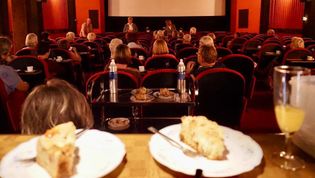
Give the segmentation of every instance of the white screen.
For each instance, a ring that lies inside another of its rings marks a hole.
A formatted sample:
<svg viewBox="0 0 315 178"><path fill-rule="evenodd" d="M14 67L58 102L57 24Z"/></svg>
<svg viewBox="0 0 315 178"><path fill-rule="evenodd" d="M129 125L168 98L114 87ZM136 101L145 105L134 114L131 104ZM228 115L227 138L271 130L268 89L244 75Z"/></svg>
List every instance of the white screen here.
<svg viewBox="0 0 315 178"><path fill-rule="evenodd" d="M226 4L225 0L108 0L108 16L145 16L143 17L152 16L163 16L167 17L188 16L225 16L225 8Z"/></svg>

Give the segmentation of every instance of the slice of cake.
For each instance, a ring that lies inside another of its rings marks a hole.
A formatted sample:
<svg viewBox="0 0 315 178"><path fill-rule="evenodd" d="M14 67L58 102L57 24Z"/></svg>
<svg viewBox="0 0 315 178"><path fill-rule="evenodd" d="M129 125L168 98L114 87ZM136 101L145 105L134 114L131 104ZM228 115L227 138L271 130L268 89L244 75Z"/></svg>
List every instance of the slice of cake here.
<svg viewBox="0 0 315 178"><path fill-rule="evenodd" d="M214 160L221 160L225 158L226 149L224 143L223 135L222 131L217 123L213 121L209 120L203 116L184 116L181 118L182 122L180 136L181 141L182 141L193 148L199 153L209 159Z"/></svg>
<svg viewBox="0 0 315 178"><path fill-rule="evenodd" d="M76 149L75 144L76 138L75 134L76 128L72 122L68 122L63 124L58 125L46 131L44 135L40 137L37 143L37 153L36 162L46 170L52 178L60 178L69 177L73 175L75 171L74 166L75 168L76 156Z"/></svg>

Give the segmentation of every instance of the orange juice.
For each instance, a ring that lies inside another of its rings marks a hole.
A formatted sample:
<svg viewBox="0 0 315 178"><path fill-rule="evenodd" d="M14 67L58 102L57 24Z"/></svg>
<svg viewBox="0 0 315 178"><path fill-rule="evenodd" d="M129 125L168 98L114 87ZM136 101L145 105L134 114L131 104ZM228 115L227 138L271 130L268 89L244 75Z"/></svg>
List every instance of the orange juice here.
<svg viewBox="0 0 315 178"><path fill-rule="evenodd" d="M304 112L302 109L290 106L286 105L288 106L277 105L275 108L276 118L277 118L277 122L282 132L289 133L295 132L299 130L304 120L305 113Z"/></svg>

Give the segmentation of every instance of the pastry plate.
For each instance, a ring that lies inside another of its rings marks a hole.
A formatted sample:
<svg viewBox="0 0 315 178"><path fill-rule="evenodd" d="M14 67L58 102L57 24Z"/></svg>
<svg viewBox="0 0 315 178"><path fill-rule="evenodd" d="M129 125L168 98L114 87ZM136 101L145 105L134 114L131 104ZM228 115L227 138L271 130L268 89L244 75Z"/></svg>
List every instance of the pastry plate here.
<svg viewBox="0 0 315 178"><path fill-rule="evenodd" d="M169 100L174 99L174 97L175 93L171 91L170 90L170 94L171 95L167 96L160 95L160 92L156 91L158 92L154 92L153 95L158 98L164 100Z"/></svg>
<svg viewBox="0 0 315 178"><path fill-rule="evenodd" d="M224 134L224 143L228 150L227 159L223 160L209 160L202 156L194 157L194 158L184 155L181 150L173 146L164 139L159 135L155 134L151 137L149 144L149 149L151 154L156 161L174 171L180 172L189 175L195 175L197 169L201 169L204 177L225 177L238 175L242 173L247 172L253 169L260 164L263 156L262 148L250 137L238 131L226 127L220 126ZM185 144L180 141L179 136L181 124L176 124L164 128L160 130L161 132L186 146Z"/></svg>
<svg viewBox="0 0 315 178"><path fill-rule="evenodd" d="M135 95L139 89L133 89L131 92L132 95ZM150 89L147 89L147 93L145 94L152 94L154 92Z"/></svg>
<svg viewBox="0 0 315 178"><path fill-rule="evenodd" d="M135 96L131 96L130 99L131 101L136 102L149 102L154 100L155 98L155 97L151 95L147 95L146 98L146 100L140 100L136 99L136 97Z"/></svg>
<svg viewBox="0 0 315 178"><path fill-rule="evenodd" d="M122 130L127 129L130 125L130 120L128 118L124 118L123 117L119 118L114 118L110 119L107 123L109 128L113 130Z"/></svg>
<svg viewBox="0 0 315 178"><path fill-rule="evenodd" d="M76 145L79 149L79 156L80 158L79 162L76 166L77 173L71 177L73 178L101 177L106 175L113 171L117 167L118 167L126 154L125 147L121 140L114 135L109 133L96 130L89 130L82 135L76 142ZM18 178L22 177L43 178L50 178L49 174L40 166L34 161L29 161L21 160L21 158L29 156L30 157L34 157L36 154L36 146L39 136L30 140L19 145L4 156L1 162L0 167L0 177L5 178Z"/></svg>

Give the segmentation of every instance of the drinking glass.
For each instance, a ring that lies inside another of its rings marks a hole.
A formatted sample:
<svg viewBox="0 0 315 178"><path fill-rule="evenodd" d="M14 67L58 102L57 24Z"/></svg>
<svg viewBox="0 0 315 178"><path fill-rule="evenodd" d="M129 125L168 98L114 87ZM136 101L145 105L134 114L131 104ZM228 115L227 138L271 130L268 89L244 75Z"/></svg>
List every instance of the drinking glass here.
<svg viewBox="0 0 315 178"><path fill-rule="evenodd" d="M273 161L282 168L285 169L294 171L301 168L305 167L304 161L298 157L292 154L290 146L291 142L290 136L299 130L303 122L305 114L303 107L302 89L303 85L302 84L303 80L303 76L310 75L310 70L306 68L295 66L278 66L274 68L273 79L274 90L273 92L274 100L274 104L277 122L281 131L285 136L285 150L277 153L273 153Z"/></svg>

